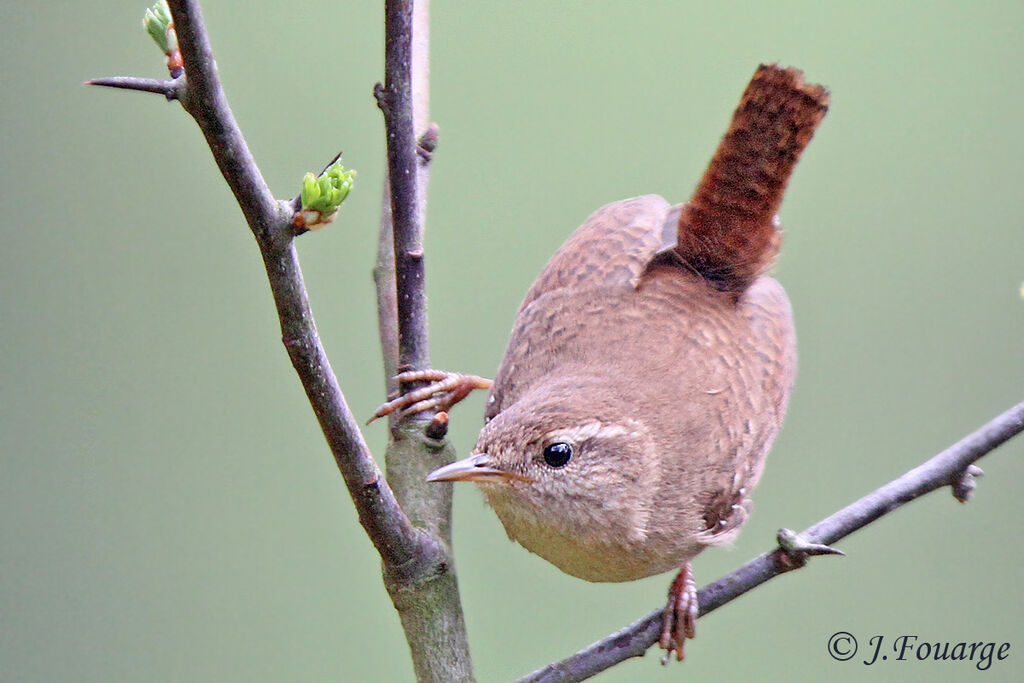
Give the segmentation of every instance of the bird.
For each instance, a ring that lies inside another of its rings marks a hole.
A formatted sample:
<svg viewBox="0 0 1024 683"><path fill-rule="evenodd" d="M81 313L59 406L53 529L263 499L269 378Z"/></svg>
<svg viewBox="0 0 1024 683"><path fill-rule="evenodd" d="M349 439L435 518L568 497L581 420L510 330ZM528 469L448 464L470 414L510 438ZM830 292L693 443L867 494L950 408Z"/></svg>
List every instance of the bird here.
<svg viewBox="0 0 1024 683"><path fill-rule="evenodd" d="M790 174L829 108L829 93L823 86L806 83L799 69L764 63L758 67L743 94L726 133L690 200L675 207L658 195L640 196L605 205L590 216L553 256L528 291L516 317L504 357L492 383L477 376L429 370L399 374L400 382L435 382L384 404L377 414L449 408L475 388L489 388L484 425L471 454L428 475L431 482L475 481L512 539L570 575L592 582L630 581L678 569L664 612L659 646L682 661L686 640L694 637L699 604L691 562L703 549L732 542L751 512L751 493L762 474L767 454L782 425L796 372L796 339L790 303L782 286L768 274L782 243L778 212Z"/></svg>

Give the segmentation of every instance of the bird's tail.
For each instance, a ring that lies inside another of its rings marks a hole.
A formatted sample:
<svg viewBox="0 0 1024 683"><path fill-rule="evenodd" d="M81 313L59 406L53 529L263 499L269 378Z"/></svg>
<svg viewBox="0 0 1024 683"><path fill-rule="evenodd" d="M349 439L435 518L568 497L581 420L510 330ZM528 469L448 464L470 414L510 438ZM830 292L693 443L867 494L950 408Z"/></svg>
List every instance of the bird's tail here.
<svg viewBox="0 0 1024 683"><path fill-rule="evenodd" d="M771 65L761 65L752 78L733 116L732 122L694 194L681 213L676 251L688 265L724 290L741 293L770 266L778 251L780 238L776 215L788 180L799 158L828 109L829 95L823 86L804 83L802 71Z"/></svg>

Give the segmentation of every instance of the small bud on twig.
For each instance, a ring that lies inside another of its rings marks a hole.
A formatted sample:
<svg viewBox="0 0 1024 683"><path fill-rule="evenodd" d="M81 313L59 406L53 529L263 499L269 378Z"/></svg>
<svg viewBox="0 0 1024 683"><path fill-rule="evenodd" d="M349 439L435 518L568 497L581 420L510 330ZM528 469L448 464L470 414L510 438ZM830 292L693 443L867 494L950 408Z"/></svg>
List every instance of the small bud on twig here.
<svg viewBox="0 0 1024 683"><path fill-rule="evenodd" d="M351 190L356 173L353 169L346 172L339 158L318 177L308 172L303 179L301 194L301 209L293 215L292 224L297 227L303 227L309 230L317 230L335 219L340 206Z"/></svg>
<svg viewBox="0 0 1024 683"><path fill-rule="evenodd" d="M183 68L183 61L179 50L177 37L168 5L165 0L161 0L146 11L143 21L144 28L165 55L167 59L167 66L172 77L176 78L181 75Z"/></svg>
<svg viewBox="0 0 1024 683"><path fill-rule="evenodd" d="M437 440L443 439L447 434L449 422L449 417L446 411L439 411L432 419L425 429L425 433L429 438Z"/></svg>
<svg viewBox="0 0 1024 683"><path fill-rule="evenodd" d="M954 479L951 486L953 495L959 502L964 503L968 502L973 494L976 484L975 477L983 476L984 472L979 466L970 465Z"/></svg>
<svg viewBox="0 0 1024 683"><path fill-rule="evenodd" d="M437 147L439 134L439 127L437 123L431 122L424 133L420 136L417 142L417 154L422 158L424 162L428 162L432 159L433 153Z"/></svg>

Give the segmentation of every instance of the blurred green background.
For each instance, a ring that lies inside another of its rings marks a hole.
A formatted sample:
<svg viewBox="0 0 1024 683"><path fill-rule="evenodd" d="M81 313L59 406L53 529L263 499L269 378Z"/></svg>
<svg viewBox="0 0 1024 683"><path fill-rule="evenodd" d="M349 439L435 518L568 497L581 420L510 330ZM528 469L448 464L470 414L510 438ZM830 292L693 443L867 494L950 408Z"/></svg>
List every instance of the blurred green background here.
<svg viewBox="0 0 1024 683"><path fill-rule="evenodd" d="M162 58L139 26L144 2L5 2L0 9L3 105L0 489L0 678L12 681L234 681L409 680L411 669L399 623L380 582L379 567L288 362L255 245L192 120L158 96L84 88L81 81L106 74L163 75ZM787 241L777 271L797 311L801 370L787 422L755 497L756 510L734 550L710 550L695 563L699 582L706 583L770 546L777 527L802 528L907 470L1024 397L1024 192L1023 4L1019 2L851 3L434 2L431 117L442 126L430 190L427 251L434 366L492 375L520 299L550 254L589 212L612 200L652 191L681 202L696 183L757 63L776 60L802 68L833 91L833 107L797 171L782 212ZM983 674L990 680L1024 680L1020 499L1024 438L987 457L975 501L961 507L943 490L841 542L847 558L822 558L703 619L685 665L661 668L655 655L625 663L599 680L960 680L980 673L968 662L835 663L824 647L832 632L937 640L1011 642L1010 657ZM371 280L384 153L381 118L370 92L382 75L382 7L374 2L210 2L204 8L228 97L273 191L287 198L340 148L360 176L338 223L299 242L319 328L355 413L368 417L383 395ZM615 630L661 603L670 575L624 585L591 585L569 577L510 542L477 492L465 486L456 497L456 555L478 677L493 682L521 675ZM474 441L484 398L476 395L454 413L453 440L463 455ZM366 432L375 452L382 453L386 429L376 424Z"/></svg>

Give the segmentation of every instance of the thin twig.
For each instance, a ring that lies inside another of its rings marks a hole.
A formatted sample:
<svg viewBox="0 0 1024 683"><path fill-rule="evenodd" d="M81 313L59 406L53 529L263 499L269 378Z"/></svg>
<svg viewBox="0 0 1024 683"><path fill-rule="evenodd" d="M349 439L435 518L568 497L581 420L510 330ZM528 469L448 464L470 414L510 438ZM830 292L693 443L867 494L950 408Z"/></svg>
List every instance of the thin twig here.
<svg viewBox="0 0 1024 683"><path fill-rule="evenodd" d="M455 577L447 549L450 536L450 490L427 488L417 467L432 468L451 460L450 448L442 441L406 430L389 445L388 458L411 463L398 490L382 477L343 395L318 336L296 254L291 218L296 209L294 200L280 202L272 196L234 118L221 87L199 4L196 0L169 0L186 76L178 79L174 95L202 129L219 169L234 194L260 247L280 321L283 341L356 506L360 521L383 559L385 584L399 613L411 647L418 678L424 681L472 681L471 661ZM426 327L421 260L417 263L415 244L421 240L422 200L416 193L416 149L411 127L409 83L410 3L389 6L388 39L392 41L387 82L396 94L394 111L403 113L389 118L408 142L389 145L395 149L395 168L407 168L410 179L402 183L402 227L400 232L407 292L419 292L419 299L404 309L407 327L415 331L406 345L408 356L426 362ZM416 10L423 27L421 38L425 50L427 6L425 1ZM102 80L102 84L139 85L144 80ZM398 503L400 498L416 516L417 526Z"/></svg>
<svg viewBox="0 0 1024 683"><path fill-rule="evenodd" d="M381 219L378 236L377 259L373 272L377 302L378 330L381 345L383 365L385 374L385 397L398 393L399 386L396 377L398 373L398 342L397 297L395 282L394 251L390 184L385 176L382 186ZM388 424L393 429L395 425L396 414L388 414Z"/></svg>
<svg viewBox="0 0 1024 683"><path fill-rule="evenodd" d="M179 86L183 84L183 78L163 80L137 77L106 77L87 80L84 84L86 85L125 89L164 95L168 101L177 99L179 95Z"/></svg>
<svg viewBox="0 0 1024 683"><path fill-rule="evenodd" d="M386 2L385 85L374 88L384 118L388 144L388 171L375 272L380 333L389 390L399 388L393 381L394 373L411 368L425 369L429 364L423 261L423 236L428 175L427 160L419 153L416 135L427 131L428 95L429 4L426 0ZM418 681L471 682L473 677L467 633L452 561L428 581L398 583L386 575L386 586L402 621ZM407 419L393 415L389 419L391 437L386 452L388 480L407 515L423 524L446 549L451 547L451 487L427 484L427 472L454 459L450 445L444 439L444 430L431 430L421 418Z"/></svg>
<svg viewBox="0 0 1024 683"><path fill-rule="evenodd" d="M386 33L385 84L376 89L378 103L384 115L387 132L387 153L392 202L392 217L395 260L396 290L401 293L397 300L399 339L398 371L420 370L429 368L422 218L419 208L418 186L418 158L413 116L412 81L412 50L413 0L387 0L385 8ZM412 419L429 419L429 414Z"/></svg>
<svg viewBox="0 0 1024 683"><path fill-rule="evenodd" d="M261 243L275 239L286 241L291 236L282 225L281 211L260 172L229 107L221 85L198 0L170 0L169 4L187 77L187 86L180 98L183 107L196 121L204 135L222 175L232 191L253 233Z"/></svg>
<svg viewBox="0 0 1024 683"><path fill-rule="evenodd" d="M940 488L957 484L972 463L1024 430L1024 402L1022 402L919 466L807 529L799 535L809 541L830 545L922 495ZM659 639L663 609L659 608L632 624L565 659L547 666L519 680L515 683L566 683L584 680L629 658L640 656ZM797 567L780 560L781 550L775 549L761 555L699 591L700 616L707 614L776 576Z"/></svg>
<svg viewBox="0 0 1024 683"><path fill-rule="evenodd" d="M169 0L188 81L179 101L202 129L217 165L235 196L260 247L281 325L282 338L352 497L362 524L388 568L396 574L422 576L436 571L432 565L444 559L443 549L428 535L415 528L400 507L377 466L349 408L319 338L310 307L289 226L290 212L287 202L278 202L271 194L233 116L220 84L199 3L194 0Z"/></svg>

